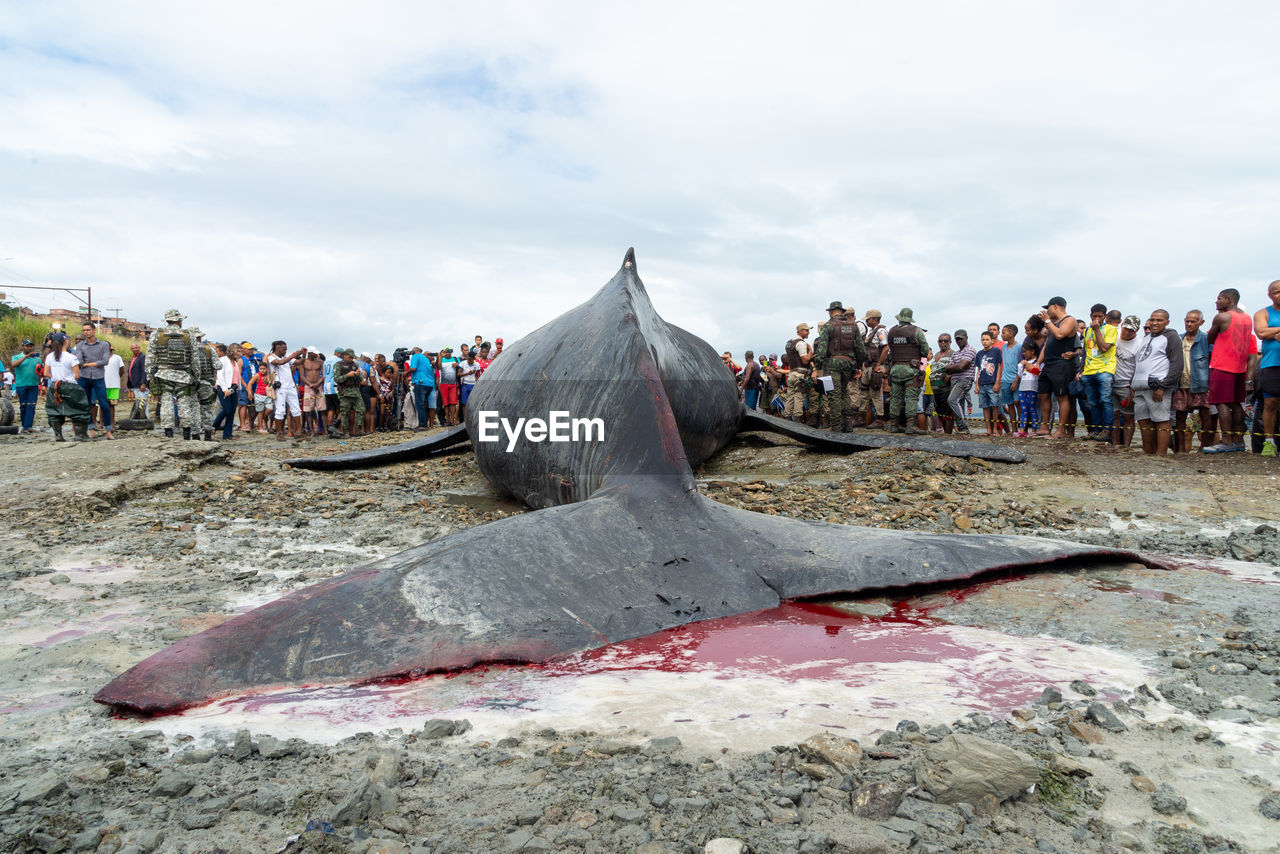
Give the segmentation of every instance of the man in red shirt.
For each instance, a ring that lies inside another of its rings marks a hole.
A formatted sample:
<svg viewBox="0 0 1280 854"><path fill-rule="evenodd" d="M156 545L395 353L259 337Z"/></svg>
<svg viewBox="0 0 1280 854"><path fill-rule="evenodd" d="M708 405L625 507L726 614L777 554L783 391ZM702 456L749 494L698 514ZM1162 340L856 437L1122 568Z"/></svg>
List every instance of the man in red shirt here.
<svg viewBox="0 0 1280 854"><path fill-rule="evenodd" d="M1207 336L1211 349L1208 403L1218 409L1222 442L1202 450L1211 453L1244 451L1245 414L1243 406L1249 369L1256 361L1257 343L1253 333L1252 317L1238 308L1239 292L1232 287L1219 292L1215 305L1218 310Z"/></svg>

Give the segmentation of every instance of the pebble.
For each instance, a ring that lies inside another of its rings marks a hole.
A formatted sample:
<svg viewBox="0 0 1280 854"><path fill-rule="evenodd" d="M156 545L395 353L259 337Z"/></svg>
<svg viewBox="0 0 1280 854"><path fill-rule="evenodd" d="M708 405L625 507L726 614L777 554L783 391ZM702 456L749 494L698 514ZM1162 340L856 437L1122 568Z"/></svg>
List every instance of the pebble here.
<svg viewBox="0 0 1280 854"><path fill-rule="evenodd" d="M1160 784L1151 795L1151 806L1154 811L1163 815L1172 815L1185 812L1187 805L1186 799L1180 795L1169 784Z"/></svg>

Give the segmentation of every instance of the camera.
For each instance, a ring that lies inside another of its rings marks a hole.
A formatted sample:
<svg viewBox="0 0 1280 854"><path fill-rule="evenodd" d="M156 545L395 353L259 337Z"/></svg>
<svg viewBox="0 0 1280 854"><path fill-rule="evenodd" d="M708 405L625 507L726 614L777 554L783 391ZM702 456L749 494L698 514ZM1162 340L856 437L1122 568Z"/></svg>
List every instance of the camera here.
<svg viewBox="0 0 1280 854"><path fill-rule="evenodd" d="M279 390L281 387L281 383L278 381L276 381L272 383L272 388L275 390Z"/></svg>

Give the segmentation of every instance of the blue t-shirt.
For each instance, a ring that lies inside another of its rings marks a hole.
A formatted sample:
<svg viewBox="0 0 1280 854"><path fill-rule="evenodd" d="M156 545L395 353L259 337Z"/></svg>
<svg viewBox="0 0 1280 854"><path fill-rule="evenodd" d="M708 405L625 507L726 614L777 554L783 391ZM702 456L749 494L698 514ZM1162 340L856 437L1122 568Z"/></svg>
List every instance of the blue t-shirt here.
<svg viewBox="0 0 1280 854"><path fill-rule="evenodd" d="M254 375L258 370L262 361L262 355L256 352L249 354L242 352L241 357L241 369L243 382L247 388Z"/></svg>
<svg viewBox="0 0 1280 854"><path fill-rule="evenodd" d="M1016 378L1017 371L1021 358L1021 345L1015 341L1005 344L1002 351L1003 365L1003 371L1000 384L1004 387L1011 387Z"/></svg>
<svg viewBox="0 0 1280 854"><path fill-rule="evenodd" d="M334 362L331 360L326 360L323 364L322 370L323 378L323 393L327 395L338 393L334 379Z"/></svg>
<svg viewBox="0 0 1280 854"><path fill-rule="evenodd" d="M38 353L33 353L32 357L25 360L17 368L11 368L15 376L14 387L37 386L39 383L35 368L40 364L41 359ZM19 358L24 354L20 352L12 355L10 365L12 365L12 359Z"/></svg>
<svg viewBox="0 0 1280 854"><path fill-rule="evenodd" d="M410 359L409 368L412 373L412 382L418 385L435 386L434 369L429 358L423 353L414 353Z"/></svg>
<svg viewBox="0 0 1280 854"><path fill-rule="evenodd" d="M994 386L998 367L1001 363L1001 351L994 347L978 351L974 359L974 367L977 373L979 387L989 387Z"/></svg>
<svg viewBox="0 0 1280 854"><path fill-rule="evenodd" d="M1269 339L1261 341L1259 368L1267 368L1280 367L1280 340ZM1268 316L1268 326L1280 326L1280 311L1273 306L1267 306Z"/></svg>

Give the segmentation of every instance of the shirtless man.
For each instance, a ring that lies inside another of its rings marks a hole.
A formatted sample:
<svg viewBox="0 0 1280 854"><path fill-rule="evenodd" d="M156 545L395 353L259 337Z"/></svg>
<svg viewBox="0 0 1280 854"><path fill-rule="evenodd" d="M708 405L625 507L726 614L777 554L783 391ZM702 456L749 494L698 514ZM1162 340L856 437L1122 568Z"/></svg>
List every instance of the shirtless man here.
<svg viewBox="0 0 1280 854"><path fill-rule="evenodd" d="M309 423L313 433L318 436L324 436L326 431L325 416L327 405L323 387L324 381L323 362L319 353L310 349L305 359L300 364L299 373L304 392L304 398L302 402L303 416L303 436L307 435Z"/></svg>

